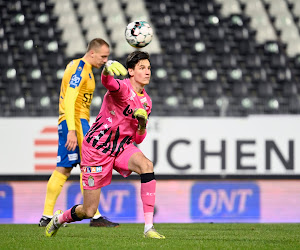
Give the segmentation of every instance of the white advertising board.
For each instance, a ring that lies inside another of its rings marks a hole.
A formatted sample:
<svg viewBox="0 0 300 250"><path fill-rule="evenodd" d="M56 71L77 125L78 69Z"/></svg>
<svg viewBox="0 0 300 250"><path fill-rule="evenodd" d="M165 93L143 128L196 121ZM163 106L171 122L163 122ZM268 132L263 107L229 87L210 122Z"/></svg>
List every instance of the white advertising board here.
<svg viewBox="0 0 300 250"><path fill-rule="evenodd" d="M300 135L299 131L300 125L300 116L255 116L246 118L167 117L150 117L147 136L142 144L138 145L147 157L154 162L155 174L172 175L300 175ZM0 154L1 160L0 175L47 174L51 173L56 164L57 140L57 118L0 118ZM72 173L79 173L78 167Z"/></svg>

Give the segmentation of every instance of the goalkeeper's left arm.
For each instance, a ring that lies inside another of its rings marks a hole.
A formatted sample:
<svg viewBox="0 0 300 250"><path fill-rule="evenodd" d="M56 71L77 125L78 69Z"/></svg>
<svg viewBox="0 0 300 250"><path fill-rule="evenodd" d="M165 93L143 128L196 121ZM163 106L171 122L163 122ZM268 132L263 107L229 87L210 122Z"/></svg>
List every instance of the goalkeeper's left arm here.
<svg viewBox="0 0 300 250"><path fill-rule="evenodd" d="M138 128L136 132L135 141L138 145L139 144L143 141L146 136L147 132L146 127L147 125L148 115L145 109L140 108L136 110L135 109L134 115L135 117L138 121Z"/></svg>

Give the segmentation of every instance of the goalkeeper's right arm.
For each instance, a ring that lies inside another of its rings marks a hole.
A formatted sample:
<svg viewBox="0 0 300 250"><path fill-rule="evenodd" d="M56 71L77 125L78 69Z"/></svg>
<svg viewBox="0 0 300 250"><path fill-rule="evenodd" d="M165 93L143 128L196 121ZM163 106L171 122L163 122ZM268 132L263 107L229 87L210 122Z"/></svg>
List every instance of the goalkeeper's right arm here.
<svg viewBox="0 0 300 250"><path fill-rule="evenodd" d="M108 74L112 76L116 75L119 76L120 74L124 76L127 75L127 71L125 67L120 63L118 61L110 60L108 61L107 61L105 65L102 73L105 75L109 75Z"/></svg>
<svg viewBox="0 0 300 250"><path fill-rule="evenodd" d="M121 73L121 75L125 75L127 74L127 70L126 69L123 65L116 61L109 60L105 65L105 66L102 72L101 80L104 87L110 91L115 91L119 89L120 87L119 83L113 77L115 73L118 77Z"/></svg>

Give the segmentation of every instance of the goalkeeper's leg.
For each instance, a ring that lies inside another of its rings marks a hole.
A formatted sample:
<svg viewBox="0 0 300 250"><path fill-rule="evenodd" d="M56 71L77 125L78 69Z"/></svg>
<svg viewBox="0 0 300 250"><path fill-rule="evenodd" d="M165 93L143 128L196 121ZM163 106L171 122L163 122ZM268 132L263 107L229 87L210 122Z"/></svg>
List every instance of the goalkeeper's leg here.
<svg viewBox="0 0 300 250"><path fill-rule="evenodd" d="M97 210L94 216L93 215L93 219L98 219L100 216L101 218L101 214L98 209ZM82 195L83 195L83 190L82 177L82 173L80 173L80 187Z"/></svg>
<svg viewBox="0 0 300 250"><path fill-rule="evenodd" d="M93 215L93 219L97 219L102 216L101 215L101 214L98 209L97 210L94 216ZM82 177L82 173L80 173L80 186L81 192L83 195L83 190Z"/></svg>
<svg viewBox="0 0 300 250"><path fill-rule="evenodd" d="M58 230L64 223L68 223L78 221L80 221L84 219L91 218L95 213L98 207L101 190L101 188L97 188L99 189L91 190L84 190L84 194L83 204L76 205L69 209L63 213L62 212L61 210L58 210L52 219L47 227L46 226L45 234L47 237L51 237L55 236Z"/></svg>
<svg viewBox="0 0 300 250"><path fill-rule="evenodd" d="M154 210L156 190L156 182L153 170L153 165L151 161L145 157L143 153L138 148L133 145L129 145L126 150L124 150L122 154L116 158L115 163L114 169L122 175L126 177L133 171L139 174L141 178L141 198L143 205L144 214L145 222L144 233L144 237L148 238L165 239L165 236L161 235L154 229L153 222Z"/></svg>
<svg viewBox="0 0 300 250"><path fill-rule="evenodd" d="M144 237L146 238L165 239L165 236L162 235L157 232L154 228L153 223L154 209L156 190L156 182L154 174L154 172L150 172L152 173L144 173L140 174L141 180L141 197L143 205L144 215L145 220Z"/></svg>
<svg viewBox="0 0 300 250"><path fill-rule="evenodd" d="M115 223L110 221L105 217L102 216L98 209L97 209L96 213L90 221L90 226L93 227L118 227L119 225L119 223ZM80 175L80 186L82 194L83 194L82 176L82 172Z"/></svg>

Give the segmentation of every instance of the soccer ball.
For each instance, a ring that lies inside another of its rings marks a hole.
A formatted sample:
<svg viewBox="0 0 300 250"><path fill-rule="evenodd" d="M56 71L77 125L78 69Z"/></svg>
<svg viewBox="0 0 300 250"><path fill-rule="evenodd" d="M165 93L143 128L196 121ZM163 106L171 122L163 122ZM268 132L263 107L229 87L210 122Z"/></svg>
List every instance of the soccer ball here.
<svg viewBox="0 0 300 250"><path fill-rule="evenodd" d="M153 31L151 27L148 22L144 21L135 21L128 24L125 31L125 36L128 43L133 47L137 48L141 48L147 46L152 40L153 35Z"/></svg>

